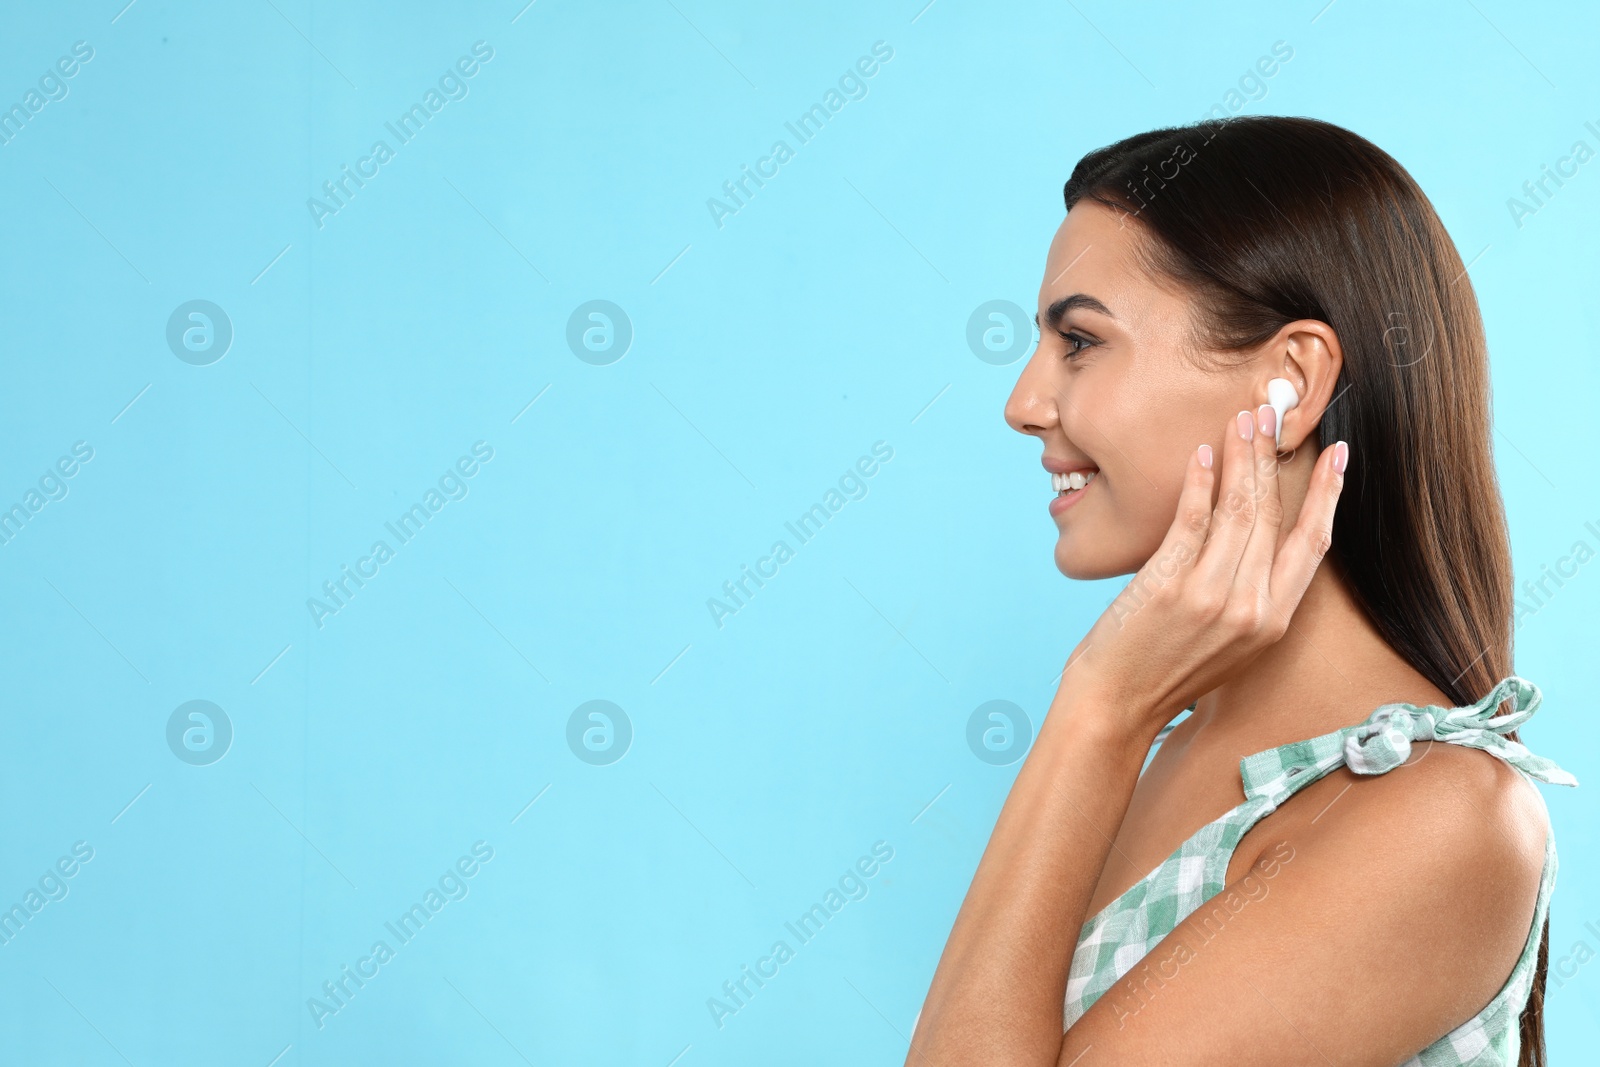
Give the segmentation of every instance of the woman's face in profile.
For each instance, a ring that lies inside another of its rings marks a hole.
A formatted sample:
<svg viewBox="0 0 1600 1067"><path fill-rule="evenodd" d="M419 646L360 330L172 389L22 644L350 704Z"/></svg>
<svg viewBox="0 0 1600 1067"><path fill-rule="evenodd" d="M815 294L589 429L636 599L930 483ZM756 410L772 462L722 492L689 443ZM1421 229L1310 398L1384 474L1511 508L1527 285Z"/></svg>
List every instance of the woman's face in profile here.
<svg viewBox="0 0 1600 1067"><path fill-rule="evenodd" d="M1138 221L1100 205L1082 201L1070 211L1051 242L1037 306L1041 339L1007 401L1004 417L1015 430L1041 438L1046 468L1094 475L1084 489L1056 493L1049 474L1040 472L1041 497L1058 529L1055 564L1069 578L1094 579L1137 571L1155 551L1172 523L1188 457L1201 443L1210 443L1220 457L1224 429L1231 417L1262 402L1252 394L1254 363L1215 368L1198 365L1189 353L1191 298L1160 286L1137 262L1134 243L1144 238Z"/></svg>

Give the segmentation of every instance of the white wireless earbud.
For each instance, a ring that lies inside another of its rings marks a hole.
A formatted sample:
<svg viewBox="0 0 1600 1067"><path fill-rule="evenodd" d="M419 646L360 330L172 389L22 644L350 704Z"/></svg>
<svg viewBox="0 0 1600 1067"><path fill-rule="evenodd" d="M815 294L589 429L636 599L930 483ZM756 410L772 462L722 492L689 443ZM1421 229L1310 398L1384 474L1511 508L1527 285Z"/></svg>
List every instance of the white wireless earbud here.
<svg viewBox="0 0 1600 1067"><path fill-rule="evenodd" d="M1286 412L1298 405L1300 398L1298 392L1290 381L1282 377L1271 379L1267 385L1268 405L1276 412L1275 425L1275 448L1281 443L1281 439L1283 420Z"/></svg>

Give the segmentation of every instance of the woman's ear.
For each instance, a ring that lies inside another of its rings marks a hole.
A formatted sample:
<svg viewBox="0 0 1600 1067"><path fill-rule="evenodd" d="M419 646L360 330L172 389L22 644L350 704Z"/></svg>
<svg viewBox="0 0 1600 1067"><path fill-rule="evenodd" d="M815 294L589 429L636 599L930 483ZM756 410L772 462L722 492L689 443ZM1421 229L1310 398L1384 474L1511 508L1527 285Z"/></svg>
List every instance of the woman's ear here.
<svg viewBox="0 0 1600 1067"><path fill-rule="evenodd" d="M1284 414L1279 439L1279 451L1290 452L1312 439L1325 411L1336 398L1333 392L1342 366L1342 351L1336 334L1329 325L1319 320L1305 319L1286 324L1266 347L1256 404L1268 403L1267 382L1272 378L1283 377L1293 385L1299 397L1298 403Z"/></svg>

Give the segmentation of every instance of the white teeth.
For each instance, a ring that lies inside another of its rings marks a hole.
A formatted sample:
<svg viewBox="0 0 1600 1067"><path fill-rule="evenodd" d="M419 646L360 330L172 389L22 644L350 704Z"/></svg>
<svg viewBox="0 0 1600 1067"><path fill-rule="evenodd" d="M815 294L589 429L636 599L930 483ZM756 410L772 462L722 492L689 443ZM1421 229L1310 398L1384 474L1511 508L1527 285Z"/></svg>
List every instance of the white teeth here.
<svg viewBox="0 0 1600 1067"><path fill-rule="evenodd" d="M1085 488L1094 478L1098 472L1094 471L1085 472L1080 470L1064 474L1052 473L1052 487L1055 492L1076 491Z"/></svg>

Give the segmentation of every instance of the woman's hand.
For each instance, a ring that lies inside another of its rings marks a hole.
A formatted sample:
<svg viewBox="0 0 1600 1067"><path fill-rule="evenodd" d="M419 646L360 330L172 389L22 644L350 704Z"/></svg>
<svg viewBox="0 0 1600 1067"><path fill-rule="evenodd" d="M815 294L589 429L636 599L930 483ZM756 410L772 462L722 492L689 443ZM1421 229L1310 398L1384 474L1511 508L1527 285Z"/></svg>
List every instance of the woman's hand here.
<svg viewBox="0 0 1600 1067"><path fill-rule="evenodd" d="M1327 548L1347 450L1338 444L1318 457L1298 522L1279 545L1281 518L1273 409L1266 408L1229 428L1220 471L1214 476L1209 447L1191 457L1175 520L1160 548L1075 650L1052 708L1009 793L942 954L908 1053L907 1067L971 1064L1055 1064L1061 1057L1064 995L1078 936L1156 729L1282 633Z"/></svg>
<svg viewBox="0 0 1600 1067"><path fill-rule="evenodd" d="M1083 687L1098 696L1099 713L1119 716L1118 727L1152 733L1285 633L1290 619L1331 542L1334 511L1343 483L1349 447L1341 441L1319 454L1296 524L1284 535L1275 447L1276 412L1265 404L1253 415L1241 411L1226 430L1220 474L1214 470L1212 448L1204 444L1191 455L1175 519L1160 547L1102 615L1074 651L1063 678L1063 687ZM1213 485L1220 486L1213 506Z"/></svg>

